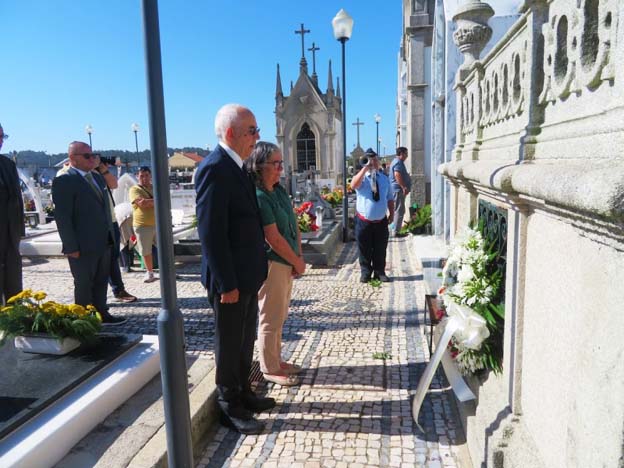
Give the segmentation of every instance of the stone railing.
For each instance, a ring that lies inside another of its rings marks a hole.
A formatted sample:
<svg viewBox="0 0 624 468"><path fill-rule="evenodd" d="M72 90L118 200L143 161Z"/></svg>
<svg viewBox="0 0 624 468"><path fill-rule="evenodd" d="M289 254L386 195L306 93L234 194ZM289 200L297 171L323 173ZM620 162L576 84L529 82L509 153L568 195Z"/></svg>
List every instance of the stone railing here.
<svg viewBox="0 0 624 468"><path fill-rule="evenodd" d="M440 166L439 171L452 180L479 184L505 192L527 195L573 208L619 218L624 218L624 50L624 2L620 0L525 0L520 9L522 16L484 58L478 59L489 35L487 21L494 12L484 3L468 0L454 18L458 26L454 39L465 58L456 78L457 140L453 161Z"/></svg>

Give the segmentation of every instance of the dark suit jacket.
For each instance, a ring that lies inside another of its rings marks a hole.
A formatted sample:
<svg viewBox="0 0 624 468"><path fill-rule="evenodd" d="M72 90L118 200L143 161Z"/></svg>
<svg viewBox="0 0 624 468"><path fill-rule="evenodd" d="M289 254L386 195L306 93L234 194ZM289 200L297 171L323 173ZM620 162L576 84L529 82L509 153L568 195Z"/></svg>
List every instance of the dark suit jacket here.
<svg viewBox="0 0 624 468"><path fill-rule="evenodd" d="M262 225L254 185L220 145L200 163L195 178L198 231L202 249L202 283L208 290L210 294L222 293L237 289L241 292L256 294L267 276L267 259Z"/></svg>
<svg viewBox="0 0 624 468"><path fill-rule="evenodd" d="M102 192L101 199L90 186L88 181L76 170L71 169L66 173L58 176L53 180L52 189L52 196L55 207L55 218L59 234L62 241L62 253L69 253L77 251L83 253L99 253L110 244L114 238L113 229L108 197L104 191L105 182L101 175L93 172L94 179L100 187Z"/></svg>
<svg viewBox="0 0 624 468"><path fill-rule="evenodd" d="M23 200L20 186L18 173L14 162L4 156L0 156L0 226L8 226L8 230L9 242L14 245L19 245L20 239L25 233Z"/></svg>

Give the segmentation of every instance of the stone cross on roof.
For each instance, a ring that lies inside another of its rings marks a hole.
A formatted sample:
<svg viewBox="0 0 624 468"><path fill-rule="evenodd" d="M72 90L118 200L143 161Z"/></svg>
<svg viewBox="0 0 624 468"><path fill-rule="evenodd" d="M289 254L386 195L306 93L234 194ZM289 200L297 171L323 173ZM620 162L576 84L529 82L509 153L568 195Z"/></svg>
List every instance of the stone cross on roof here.
<svg viewBox="0 0 624 468"><path fill-rule="evenodd" d="M306 33L310 33L310 29L305 29L303 23L301 23L301 27L300 30L293 31L296 33L294 34L300 34L301 36L302 58L305 58L305 52L304 37Z"/></svg>
<svg viewBox="0 0 624 468"><path fill-rule="evenodd" d="M357 130L357 146L360 146L360 126L364 125L364 122L361 122L358 117L356 121L356 123L352 123L352 125L356 126Z"/></svg>
<svg viewBox="0 0 624 468"><path fill-rule="evenodd" d="M308 50L312 52L313 64L313 75L316 75L315 64L315 52L321 49L318 46L317 48L314 41L311 48L308 48Z"/></svg>

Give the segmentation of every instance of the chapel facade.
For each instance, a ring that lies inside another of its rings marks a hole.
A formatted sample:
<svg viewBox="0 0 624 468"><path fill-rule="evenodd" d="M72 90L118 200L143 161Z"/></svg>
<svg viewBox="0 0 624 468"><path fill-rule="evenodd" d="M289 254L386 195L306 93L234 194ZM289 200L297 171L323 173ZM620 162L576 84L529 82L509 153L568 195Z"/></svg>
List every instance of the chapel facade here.
<svg viewBox="0 0 624 468"><path fill-rule="evenodd" d="M342 180L342 160L344 153L342 134L343 117L341 108L340 85L338 78L334 89L330 59L329 64L326 91L321 91L315 69L309 76L306 58L302 57L300 63L300 72L296 82L291 87L289 96L283 94L279 65L277 65L275 116L276 114L276 138L284 156L284 174L287 178L287 187L293 178L314 171L318 178L335 184Z"/></svg>

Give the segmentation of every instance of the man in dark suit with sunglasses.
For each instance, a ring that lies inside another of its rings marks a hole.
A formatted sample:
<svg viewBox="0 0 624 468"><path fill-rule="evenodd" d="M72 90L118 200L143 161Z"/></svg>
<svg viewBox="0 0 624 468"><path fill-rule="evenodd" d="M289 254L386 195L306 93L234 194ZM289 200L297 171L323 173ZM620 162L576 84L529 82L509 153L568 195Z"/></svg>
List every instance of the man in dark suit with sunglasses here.
<svg viewBox="0 0 624 468"><path fill-rule="evenodd" d="M202 283L206 288L215 313L215 343L217 398L222 414L222 423L244 434L259 434L265 425L253 417L253 413L270 409L276 404L273 398L258 398L252 391L248 382L252 361L258 305L258 292L267 275L268 262L264 245L264 234L254 187L242 163L251 155L259 136L256 120L250 109L230 103L219 110L215 118L215 131L220 141L215 150L200 163L196 175L196 207L199 237L202 248Z"/></svg>
<svg viewBox="0 0 624 468"><path fill-rule="evenodd" d="M24 234L24 209L18 174L15 163L8 158L0 156L0 305L22 290L22 265L19 250L20 239ZM0 124L0 149L8 137Z"/></svg>
<svg viewBox="0 0 624 468"><path fill-rule="evenodd" d="M99 162L98 155L92 152L91 147L84 142L73 141L68 148L70 166L68 170L54 179L52 187L52 195L55 206L55 218L62 243L62 252L67 256L74 281L75 303L85 306L92 304L98 311L105 325L116 325L126 322L125 318L112 316L108 311L106 304L108 281L110 270L111 249L114 243L113 224L109 199L105 192L105 182L102 176L94 170Z"/></svg>

